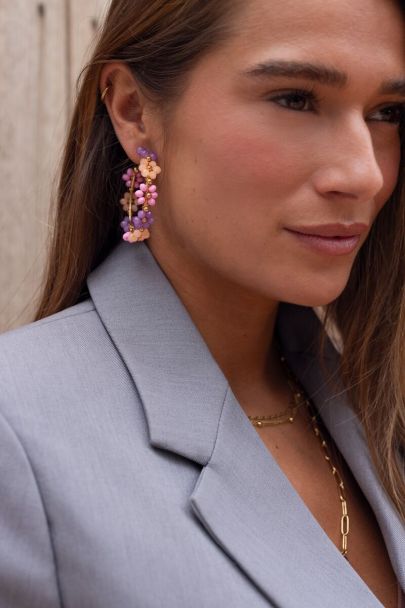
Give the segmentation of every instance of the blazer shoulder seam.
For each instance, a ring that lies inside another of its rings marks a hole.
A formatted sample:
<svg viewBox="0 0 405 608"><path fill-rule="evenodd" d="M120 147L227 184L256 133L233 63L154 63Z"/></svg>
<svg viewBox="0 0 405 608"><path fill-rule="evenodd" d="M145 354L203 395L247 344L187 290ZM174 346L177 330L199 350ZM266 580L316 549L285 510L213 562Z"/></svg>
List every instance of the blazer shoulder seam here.
<svg viewBox="0 0 405 608"><path fill-rule="evenodd" d="M86 310L82 311L76 311L66 315L65 316L61 316L57 318L52 318L46 319L48 318L41 319L38 323L33 325L32 328L37 327L45 325L49 325L55 323L78 316L85 315L96 311L94 304L92 304L90 308Z"/></svg>

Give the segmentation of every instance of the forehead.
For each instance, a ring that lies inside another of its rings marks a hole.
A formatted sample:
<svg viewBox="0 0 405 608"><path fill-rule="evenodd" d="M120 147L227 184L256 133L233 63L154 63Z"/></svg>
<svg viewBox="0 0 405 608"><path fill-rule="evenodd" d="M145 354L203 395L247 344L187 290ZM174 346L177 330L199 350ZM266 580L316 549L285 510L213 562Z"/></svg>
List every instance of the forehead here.
<svg viewBox="0 0 405 608"><path fill-rule="evenodd" d="M254 60L256 53L259 59L266 50L272 52L283 51L284 55L298 50L302 53L321 58L331 51L351 60L368 61L367 65L373 64L378 57L379 65L403 71L405 60L404 14L401 10L399 0L251 0L245 3L235 19L235 29L236 35L230 42L231 46L242 48L247 57Z"/></svg>

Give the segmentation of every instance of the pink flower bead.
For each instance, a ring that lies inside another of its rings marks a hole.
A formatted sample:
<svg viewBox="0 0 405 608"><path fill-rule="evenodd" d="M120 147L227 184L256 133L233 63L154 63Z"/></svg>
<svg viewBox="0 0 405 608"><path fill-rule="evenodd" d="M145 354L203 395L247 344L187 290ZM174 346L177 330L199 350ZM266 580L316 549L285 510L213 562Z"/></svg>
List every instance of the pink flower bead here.
<svg viewBox="0 0 405 608"><path fill-rule="evenodd" d="M131 169L129 169L123 174L122 179L127 182L131 180L132 176L134 175L134 171Z"/></svg>
<svg viewBox="0 0 405 608"><path fill-rule="evenodd" d="M151 185L149 188L149 192L153 193L156 192L156 185Z"/></svg>
<svg viewBox="0 0 405 608"><path fill-rule="evenodd" d="M144 193L148 191L148 186L144 183L143 182L140 186L140 190ZM150 191L150 188L149 189Z"/></svg>
<svg viewBox="0 0 405 608"><path fill-rule="evenodd" d="M139 230L135 229L134 231L130 231L125 233L123 236L123 240L124 240L131 243L137 242L139 240L143 240L142 236L142 232Z"/></svg>

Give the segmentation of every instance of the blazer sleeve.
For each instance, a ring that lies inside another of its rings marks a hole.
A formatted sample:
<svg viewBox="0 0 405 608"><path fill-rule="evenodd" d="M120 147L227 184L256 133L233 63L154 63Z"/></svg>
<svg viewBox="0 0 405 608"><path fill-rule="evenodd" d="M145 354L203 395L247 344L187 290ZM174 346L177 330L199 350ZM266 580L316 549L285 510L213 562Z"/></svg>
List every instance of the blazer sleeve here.
<svg viewBox="0 0 405 608"><path fill-rule="evenodd" d="M4 416L0 412L0 607L5 608L61 608L52 545L46 516L41 496L30 462L22 444Z"/></svg>

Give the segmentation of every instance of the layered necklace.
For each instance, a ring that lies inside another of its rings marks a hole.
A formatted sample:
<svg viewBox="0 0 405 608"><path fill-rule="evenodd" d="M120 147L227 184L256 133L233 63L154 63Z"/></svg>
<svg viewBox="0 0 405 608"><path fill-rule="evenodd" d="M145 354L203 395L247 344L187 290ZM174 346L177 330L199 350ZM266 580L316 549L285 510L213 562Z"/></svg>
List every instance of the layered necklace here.
<svg viewBox="0 0 405 608"><path fill-rule="evenodd" d="M347 503L345 486L341 475L333 462L331 451L321 430L318 422L319 418L317 410L300 383L287 364L284 356L280 355L280 359L283 367L285 369L287 381L291 390L292 398L287 409L279 413L266 416L248 416L253 426L260 428L270 426L274 426L286 423L293 423L297 413L298 408L303 405L307 407L310 417L312 430L318 439L320 443L322 451L337 485L342 512L340 519L341 545L341 553L347 560L348 546L349 524L349 517L347 509Z"/></svg>

